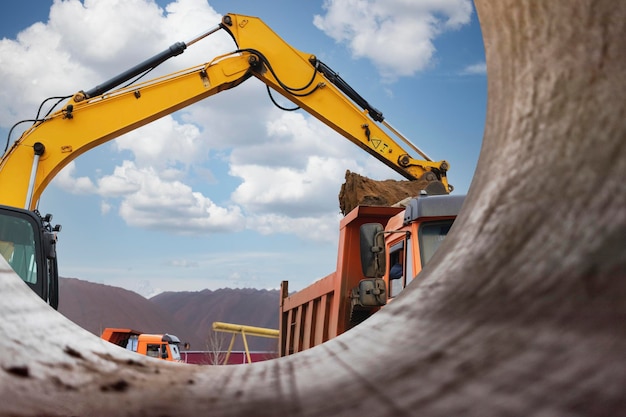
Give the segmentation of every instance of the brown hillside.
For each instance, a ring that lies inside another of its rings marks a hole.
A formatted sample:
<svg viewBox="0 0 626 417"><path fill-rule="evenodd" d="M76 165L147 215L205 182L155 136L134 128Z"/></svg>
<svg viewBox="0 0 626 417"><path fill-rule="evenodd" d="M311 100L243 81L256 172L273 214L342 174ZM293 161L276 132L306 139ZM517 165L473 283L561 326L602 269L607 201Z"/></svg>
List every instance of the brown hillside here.
<svg viewBox="0 0 626 417"><path fill-rule="evenodd" d="M278 328L278 291L270 291L250 289L229 289L213 291L206 290L198 292L173 292L165 293L148 300L136 293L117 287L94 283L72 278L61 278L59 312L83 328L99 336L103 328L110 327L132 328L147 333L170 333L191 344L191 350L207 350L207 342L213 321L219 321L265 327ZM250 350L275 350L275 343L270 339L248 338ZM239 342L234 349L241 350L242 346Z"/></svg>
<svg viewBox="0 0 626 417"><path fill-rule="evenodd" d="M168 312L136 293L117 287L94 283L71 278L62 278L59 283L60 295L59 312L83 328L99 336L103 328L110 327L132 328L147 333L172 333L186 342L194 332L187 329L185 325L172 318Z"/></svg>
<svg viewBox="0 0 626 417"><path fill-rule="evenodd" d="M168 292L162 293L150 299L154 303L170 313L178 320L185 323L191 328L196 330L195 338L206 338L206 332L212 328L212 322L217 321L268 328L278 329L279 299L279 291L275 290L271 291L252 289L220 289L215 291L205 290L197 292ZM250 337L248 340L251 350L276 350L277 341L272 339ZM234 349L244 349L239 336ZM230 341L230 335L227 336Z"/></svg>

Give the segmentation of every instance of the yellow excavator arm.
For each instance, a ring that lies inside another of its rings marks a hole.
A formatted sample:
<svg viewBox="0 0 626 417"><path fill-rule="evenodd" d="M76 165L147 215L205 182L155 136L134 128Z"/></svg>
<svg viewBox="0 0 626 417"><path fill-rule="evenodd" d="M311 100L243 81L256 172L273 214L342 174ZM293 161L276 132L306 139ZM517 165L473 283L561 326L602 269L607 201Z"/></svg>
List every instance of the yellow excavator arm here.
<svg viewBox="0 0 626 417"><path fill-rule="evenodd" d="M165 51L91 90L77 92L59 111L35 122L5 153L0 161L0 204L34 209L43 190L60 170L81 154L121 135L224 90L233 88L252 76L257 77L273 90L281 94L408 179L425 179L433 185L432 189L445 193L452 189L447 180L448 162L434 162L386 122L379 111L372 107L333 71L314 56L297 50L283 40L258 18L227 13L220 25L188 43L177 43ZM232 53L217 57L207 63L145 82L115 89L119 85L145 72L171 57L182 53L186 47L220 29L229 32L239 48ZM379 123L424 159L414 159Z"/></svg>

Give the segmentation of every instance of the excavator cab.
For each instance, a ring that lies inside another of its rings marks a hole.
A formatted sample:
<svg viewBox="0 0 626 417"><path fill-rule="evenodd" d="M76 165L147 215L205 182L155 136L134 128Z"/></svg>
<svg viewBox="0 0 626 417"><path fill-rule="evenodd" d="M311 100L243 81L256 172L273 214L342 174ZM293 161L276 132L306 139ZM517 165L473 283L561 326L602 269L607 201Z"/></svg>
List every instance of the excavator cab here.
<svg viewBox="0 0 626 417"><path fill-rule="evenodd" d="M54 308L58 309L58 273L56 255L56 232L60 230L60 226L50 227L51 215L43 217L37 212L6 206L0 206L0 254L22 280L44 300Z"/></svg>

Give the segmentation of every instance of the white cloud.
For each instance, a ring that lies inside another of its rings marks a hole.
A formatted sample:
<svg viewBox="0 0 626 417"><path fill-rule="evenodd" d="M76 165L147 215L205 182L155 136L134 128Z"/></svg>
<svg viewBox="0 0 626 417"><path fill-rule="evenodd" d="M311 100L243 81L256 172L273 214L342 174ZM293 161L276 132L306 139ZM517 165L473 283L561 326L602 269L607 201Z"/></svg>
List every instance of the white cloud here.
<svg viewBox="0 0 626 417"><path fill-rule="evenodd" d="M486 62L480 62L479 63L473 64L466 67L461 73L463 75L485 75L487 72Z"/></svg>
<svg viewBox="0 0 626 417"><path fill-rule="evenodd" d="M190 192L190 188L181 183L165 184L165 193L161 194L158 190L144 191L130 196L122 201L119 212L121 216L129 225L144 228L156 229L177 234L194 234L224 232L236 232L244 229L245 223L239 207L220 207L207 198L198 193Z"/></svg>
<svg viewBox="0 0 626 417"><path fill-rule="evenodd" d="M305 117L300 113L284 113L278 118L267 122L266 128L267 138L264 142L233 150L231 157L230 175L242 178L242 182L232 194L232 200L243 207L247 213L259 213L298 218L303 217L321 217L330 214L327 202L337 197L346 169L359 170L358 160L368 156L358 153L358 159L347 157L354 152L355 146L330 129L309 116Z"/></svg>
<svg viewBox="0 0 626 417"><path fill-rule="evenodd" d="M140 280L135 286L135 292L143 296L144 298L148 299L157 295L163 292L162 288L154 288L152 284L151 280Z"/></svg>
<svg viewBox="0 0 626 417"><path fill-rule="evenodd" d="M62 37L64 49L73 56L79 57L81 62L90 67L103 67L104 73L119 62L131 62L151 49L155 45L163 41L163 33L160 28L163 17L163 12L156 3L139 0L87 0L81 1L71 0L61 2L56 0L50 10L49 31ZM127 42L130 38L134 42Z"/></svg>
<svg viewBox="0 0 626 417"><path fill-rule="evenodd" d="M371 59L385 79L391 81L402 76L410 76L430 65L435 52L433 41L435 37L448 30L455 30L470 22L472 7L470 0L326 0L323 7L326 11L325 15L316 15L313 22L316 26L338 42L346 44L354 57Z"/></svg>
<svg viewBox="0 0 626 417"><path fill-rule="evenodd" d="M266 123L266 137L264 141L233 150L230 160L230 174L240 178L242 182L235 190L230 198L242 208L247 216L247 228L263 234L293 234L305 240L335 242L340 218L338 196L347 169L365 173L367 163L372 163L373 158L361 151L356 151L356 146L316 119L301 112L285 112ZM328 201L338 202L329 206Z"/></svg>
<svg viewBox="0 0 626 417"><path fill-rule="evenodd" d="M101 75L114 75L129 67L129 63L138 63L163 50L175 42L186 41L220 22L221 16L204 0L178 0L168 4L164 10L153 1L137 0L70 0L61 2L56 0L51 9L48 31L61 37L64 49L73 57L78 58L82 64L90 68L97 68ZM214 56L210 49L223 50L226 36L218 36L201 51L188 50L177 61L177 68L183 61L194 65L204 60L198 61L198 53L209 53L208 58Z"/></svg>
<svg viewBox="0 0 626 417"><path fill-rule="evenodd" d="M164 264L171 266L179 268L198 268L200 264L196 261L194 261L186 259L176 259L168 261Z"/></svg>
<svg viewBox="0 0 626 417"><path fill-rule="evenodd" d="M104 199L101 203L101 213L106 215L112 208L111 199L121 198L118 213L126 223L132 226L150 229L163 230L178 234L201 234L231 231L239 231L245 229L245 221L240 208L236 206L222 207L217 205L200 193L193 191L191 187L178 180L169 180L161 178L156 170L151 166L137 167L133 161L124 161L121 166L117 166L112 174L99 178L96 186L89 178L83 177L76 178L71 175L76 171L73 161L55 178L54 183L65 190L77 194L98 194Z"/></svg>
<svg viewBox="0 0 626 417"><path fill-rule="evenodd" d="M180 118L183 122L196 124L202 131L202 139L211 149L224 150L237 149L265 142L265 121L284 113L277 110L268 99L264 84L255 78L252 78L232 89L221 92L200 102L193 106L186 108Z"/></svg>
<svg viewBox="0 0 626 417"><path fill-rule="evenodd" d="M162 170L180 164L182 168L187 168L192 165L200 163L207 159L209 152L209 145L200 132L199 128L192 124L182 124L178 122L171 116L167 116L131 132L115 140L114 145L119 151L131 151L134 156L135 163L140 166L151 166L158 170Z"/></svg>
<svg viewBox="0 0 626 417"><path fill-rule="evenodd" d="M231 162L234 166L254 163L271 167L277 166L298 169L304 169L312 157L319 156L337 158L344 158L355 150L354 145L327 126L303 112L283 112L272 118L266 118L265 131L262 136L257 133L257 137L245 146L234 148L231 157ZM264 140L259 140L260 136Z"/></svg>
<svg viewBox="0 0 626 417"><path fill-rule="evenodd" d="M54 184L64 190L73 194L91 194L96 192L96 187L89 177L75 177L74 174L76 170L76 166L74 160L60 171L54 179Z"/></svg>
<svg viewBox="0 0 626 417"><path fill-rule="evenodd" d="M112 207L113 206L106 201L104 200L100 203L101 214L105 215L109 213L111 211Z"/></svg>
<svg viewBox="0 0 626 417"><path fill-rule="evenodd" d="M74 93L82 89L90 89L117 74L162 51L175 42L187 41L220 22L221 16L204 0L180 0L170 3L164 11L155 2L146 0L65 0L52 3L48 23L36 23L19 33L17 39L0 39L0 125L7 126L19 119L32 118L40 100L46 97ZM176 57L176 63L167 62L150 74L153 76L207 61L218 54L234 49L234 44L227 34L221 32L215 35L200 48L188 48L182 56Z"/></svg>
<svg viewBox="0 0 626 417"><path fill-rule="evenodd" d="M0 40L0 123L5 126L13 124L17 119L30 119L35 117L35 110L42 98L62 94L70 94L87 79L94 77L94 71L85 67L78 61L72 58L70 53L64 47L62 36L57 33L50 31L49 27L41 23L37 23L19 34L17 40L4 39Z"/></svg>
<svg viewBox="0 0 626 417"><path fill-rule="evenodd" d="M124 161L122 165L115 168L112 175L104 176L98 180L98 188L96 193L104 197L120 197L129 195L138 192L141 187L141 177L136 173L140 172L136 168L134 163L130 161ZM152 169L146 168L143 174L156 175Z"/></svg>
<svg viewBox="0 0 626 417"><path fill-rule="evenodd" d="M129 161L125 161L121 167L116 167L114 175L100 178L98 193L105 198L123 196L120 206L119 214L129 225L138 227L162 230L184 234L199 234L242 230L245 224L241 211L237 206L225 207L220 207L200 193L193 191L191 187L178 180L168 181L159 177L152 167L139 168Z"/></svg>
<svg viewBox="0 0 626 417"><path fill-rule="evenodd" d="M315 217L311 216L300 217L288 216L271 213L269 214L253 215L248 219L247 226L250 230L254 230L262 234L266 235L279 233L284 234L293 234L305 240L336 243L337 239L337 233L339 222L342 216L338 213L334 215L328 215Z"/></svg>
<svg viewBox="0 0 626 417"><path fill-rule="evenodd" d="M243 182L234 192L232 197L235 202L246 208L248 213L278 213L291 216L311 215L328 213L328 201L337 195L347 167L357 168L353 160L311 157L305 168L301 170L285 167L271 167L256 165L239 165L231 167L231 174L242 178Z"/></svg>

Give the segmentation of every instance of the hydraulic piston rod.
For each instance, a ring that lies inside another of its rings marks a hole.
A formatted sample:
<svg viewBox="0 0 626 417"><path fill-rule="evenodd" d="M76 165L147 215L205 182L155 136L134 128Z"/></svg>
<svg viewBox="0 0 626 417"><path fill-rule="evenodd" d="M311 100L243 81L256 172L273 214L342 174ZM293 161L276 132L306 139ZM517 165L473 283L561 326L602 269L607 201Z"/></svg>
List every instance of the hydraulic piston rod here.
<svg viewBox="0 0 626 417"><path fill-rule="evenodd" d="M36 177L37 172L40 158L45 150L45 146L40 142L36 142L34 145L34 157L29 180L27 193L27 197L25 203L25 208L29 209L31 205Z"/></svg>
<svg viewBox="0 0 626 417"><path fill-rule="evenodd" d="M178 42L172 45L167 49L118 75L103 83L83 93L82 99L98 96L143 73L154 68L172 57L182 54L187 47L221 29L222 28L218 25L187 42ZM75 101L81 101L76 96Z"/></svg>

